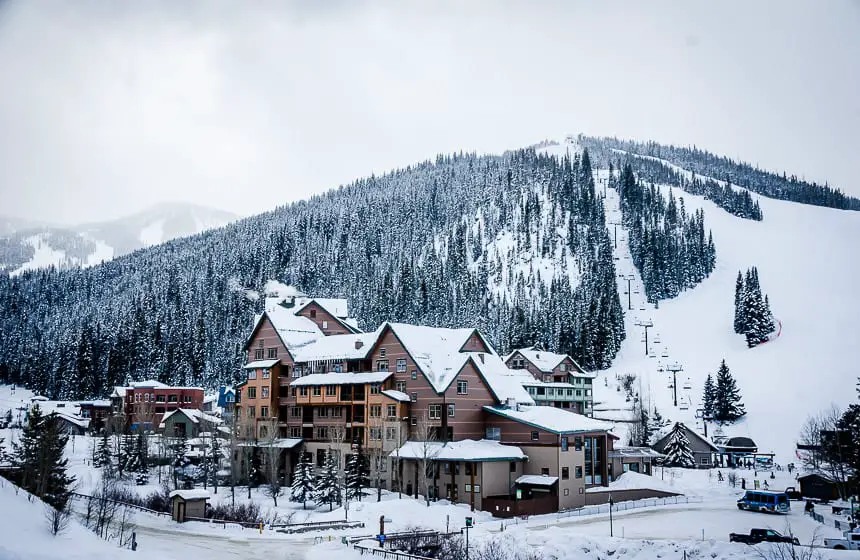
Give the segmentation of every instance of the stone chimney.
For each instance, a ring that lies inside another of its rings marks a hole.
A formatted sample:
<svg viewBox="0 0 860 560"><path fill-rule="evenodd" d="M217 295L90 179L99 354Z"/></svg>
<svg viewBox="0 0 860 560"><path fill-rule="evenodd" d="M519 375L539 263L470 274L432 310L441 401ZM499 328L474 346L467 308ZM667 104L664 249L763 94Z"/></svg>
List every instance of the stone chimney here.
<svg viewBox="0 0 860 560"><path fill-rule="evenodd" d="M362 348L364 344L363 341L360 340L356 340L355 343L355 349L357 350Z"/></svg>

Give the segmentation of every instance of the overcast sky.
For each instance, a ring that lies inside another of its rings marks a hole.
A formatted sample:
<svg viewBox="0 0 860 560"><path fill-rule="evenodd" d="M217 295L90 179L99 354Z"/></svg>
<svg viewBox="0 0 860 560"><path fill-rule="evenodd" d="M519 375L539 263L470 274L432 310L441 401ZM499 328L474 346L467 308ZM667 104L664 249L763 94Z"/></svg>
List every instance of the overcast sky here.
<svg viewBox="0 0 860 560"><path fill-rule="evenodd" d="M247 215L308 196L357 178L459 149L496 152L575 132L699 145L713 151L833 184L860 196L860 1L756 2L399 2L382 3L336 2L65 2L0 0L0 213L69 224L121 216L165 200L193 201Z"/></svg>

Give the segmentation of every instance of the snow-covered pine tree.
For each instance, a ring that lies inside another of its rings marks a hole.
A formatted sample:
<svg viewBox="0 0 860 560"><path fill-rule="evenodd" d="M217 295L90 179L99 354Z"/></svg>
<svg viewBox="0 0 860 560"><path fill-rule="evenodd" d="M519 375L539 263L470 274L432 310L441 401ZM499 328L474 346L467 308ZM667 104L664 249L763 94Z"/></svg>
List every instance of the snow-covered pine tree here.
<svg viewBox="0 0 860 560"><path fill-rule="evenodd" d="M106 430L104 430L95 450L94 457L94 467L104 469L103 476L108 476L108 472L111 471L111 476L113 465L110 440Z"/></svg>
<svg viewBox="0 0 860 560"><path fill-rule="evenodd" d="M292 501L303 503L303 509L307 509L307 502L313 500L316 484L316 482L311 454L306 452L301 454L301 458L297 466L292 481L290 497Z"/></svg>
<svg viewBox="0 0 860 560"><path fill-rule="evenodd" d="M121 477L129 473L136 473L138 469L137 457L135 450L135 444L134 435L128 434L122 434L118 458L119 470Z"/></svg>
<svg viewBox="0 0 860 560"><path fill-rule="evenodd" d="M23 488L58 509L64 508L69 498L74 478L66 474L68 460L63 457L69 436L64 432L58 416L54 415L43 416L39 407L35 406L29 415L28 424L24 427L18 442L13 442L13 464L20 469L21 475L20 483Z"/></svg>
<svg viewBox="0 0 860 560"><path fill-rule="evenodd" d="M663 461L664 466L675 467L691 468L695 467L695 460L691 449L689 440L685 433L685 426L681 423L676 423L673 427L663 451L666 456Z"/></svg>
<svg viewBox="0 0 860 560"><path fill-rule="evenodd" d="M659 412L659 410L655 407L652 416L651 414L650 429L651 435L650 437L654 437L654 435L659 433L664 427L668 425L668 421L665 420ZM650 438L646 445L650 445L651 443Z"/></svg>
<svg viewBox="0 0 860 560"><path fill-rule="evenodd" d="M338 474L338 468L333 451L329 449L326 455L323 469L316 480L316 486L314 492L314 499L318 505L329 505L331 512L335 504L340 505L342 502L342 494L340 482Z"/></svg>
<svg viewBox="0 0 860 560"><path fill-rule="evenodd" d="M746 413L744 406L741 402L740 392L735 381L724 359L722 361L717 373L713 419L719 422L733 422L745 415Z"/></svg>
<svg viewBox="0 0 860 560"><path fill-rule="evenodd" d="M178 484L180 475L181 473L184 479L184 469L188 464L187 454L188 450L187 441L186 437L181 437L173 443L172 471L173 475L174 488L179 488Z"/></svg>
<svg viewBox="0 0 860 560"><path fill-rule="evenodd" d="M744 334L745 330L744 305L744 279L741 271L739 270L736 282L734 305L734 331L738 334Z"/></svg>
<svg viewBox="0 0 860 560"><path fill-rule="evenodd" d="M345 477L345 494L347 500L357 499L361 501L363 497L367 495L366 489L370 486L369 474L369 470L366 457L360 445L355 454L350 454L346 462Z"/></svg>
<svg viewBox="0 0 860 560"><path fill-rule="evenodd" d="M705 418L711 418L714 416L714 412L716 396L716 387L715 387L712 375L709 373L706 378L703 393L703 412Z"/></svg>

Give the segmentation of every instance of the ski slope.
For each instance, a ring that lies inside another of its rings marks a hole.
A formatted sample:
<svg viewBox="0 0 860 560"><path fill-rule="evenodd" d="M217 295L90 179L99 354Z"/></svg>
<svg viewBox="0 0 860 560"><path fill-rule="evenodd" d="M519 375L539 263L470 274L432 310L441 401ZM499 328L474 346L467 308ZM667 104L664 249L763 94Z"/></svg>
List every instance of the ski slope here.
<svg viewBox="0 0 860 560"><path fill-rule="evenodd" d="M636 373L642 383L642 391L666 418L696 426L695 409L701 406L702 387L708 372L714 374L723 357L735 377L748 413L745 419L726 430L726 434L752 436L762 452L773 451L778 462L794 461L796 437L805 418L834 403L842 407L856 401L857 364L860 359L860 300L854 290L860 270L860 213L817 207L770 199L751 193L761 205L765 220L758 222L734 217L707 200L672 187L663 187L664 195L671 188L676 198L683 197L687 211L704 208L706 228L712 230L717 251L716 268L708 279L674 299L660 302L658 310L646 303L640 277L630 259L626 232L619 228L616 266L619 275L633 274L631 301L633 310L626 313L627 338L612 367L604 373L609 390L600 391L605 381L598 381L596 415L618 416L618 409L632 406L614 388L616 374ZM734 291L737 272L757 265L763 292L767 294L775 317L782 323L780 337L753 349L747 349L743 337L733 332ZM676 409L670 384L671 373L657 370L673 362L684 367L678 374L679 405ZM617 193L609 189L606 202L607 222L620 221ZM634 323L650 319L655 326L648 331L653 357L645 357L644 329ZM627 282L619 278L619 291L623 307L627 308Z"/></svg>

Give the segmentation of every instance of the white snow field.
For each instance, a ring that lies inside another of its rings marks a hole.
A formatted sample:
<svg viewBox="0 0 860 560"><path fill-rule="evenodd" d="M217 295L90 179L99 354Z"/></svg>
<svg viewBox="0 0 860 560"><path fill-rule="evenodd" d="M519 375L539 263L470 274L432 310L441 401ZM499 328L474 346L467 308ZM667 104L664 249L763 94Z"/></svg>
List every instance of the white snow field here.
<svg viewBox="0 0 860 560"><path fill-rule="evenodd" d="M646 303L641 278L630 260L626 230L618 229L617 274L633 276L631 300L633 310L626 311L627 338L612 366L596 382L596 417L625 418L622 409L631 407L615 389L615 374L635 373L642 384L642 392L665 418L696 426L695 410L701 406L702 387L708 372L714 374L724 358L738 384L747 413L746 419L726 429L727 434L752 436L762 452L774 451L777 462L795 461L795 445L801 425L808 416L834 403L842 407L857 400L856 386L860 356L860 299L854 290L860 268L860 213L773 200L753 194L762 208L765 220L758 222L734 217L709 201L671 187L676 199L683 198L688 213L700 207L705 210L705 226L712 231L718 259L713 273L699 285L656 307ZM734 289L738 271L757 266L763 291L768 295L775 318L782 324L779 338L750 350L741 335L733 333ZM657 370L675 362L684 368L677 374L679 405L676 409L670 384L672 373ZM609 189L606 204L608 222L620 221L617 193ZM645 356L644 329L635 325L644 319L654 322L648 333L650 357ZM619 291L624 309L628 308L627 281L619 278ZM716 426L709 424L710 436Z"/></svg>

